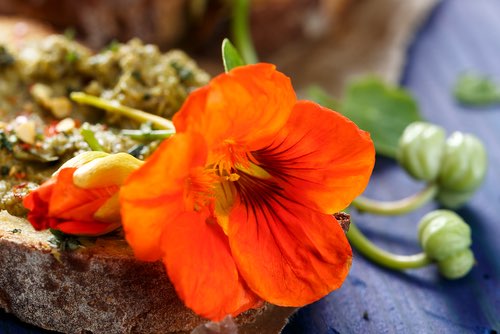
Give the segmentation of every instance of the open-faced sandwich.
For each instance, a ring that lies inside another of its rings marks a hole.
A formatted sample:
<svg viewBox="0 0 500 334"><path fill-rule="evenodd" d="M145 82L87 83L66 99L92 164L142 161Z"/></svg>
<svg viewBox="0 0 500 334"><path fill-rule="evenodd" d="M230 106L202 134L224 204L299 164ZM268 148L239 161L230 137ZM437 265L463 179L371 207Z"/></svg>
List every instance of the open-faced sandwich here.
<svg viewBox="0 0 500 334"><path fill-rule="evenodd" d="M273 333L283 326L285 317L296 307L316 301L341 285L349 270L352 253L344 233L350 218L340 213L366 186L374 163L374 148L368 134L340 115L311 102L297 100L289 79L269 64L240 66L212 79L181 51L160 52L157 47L134 40L125 44L115 43L95 54L67 36L52 35L35 42L0 46L0 246L0 307L27 322L48 329L69 333L154 333L189 332L208 320L219 321L233 315L241 333Z"/></svg>

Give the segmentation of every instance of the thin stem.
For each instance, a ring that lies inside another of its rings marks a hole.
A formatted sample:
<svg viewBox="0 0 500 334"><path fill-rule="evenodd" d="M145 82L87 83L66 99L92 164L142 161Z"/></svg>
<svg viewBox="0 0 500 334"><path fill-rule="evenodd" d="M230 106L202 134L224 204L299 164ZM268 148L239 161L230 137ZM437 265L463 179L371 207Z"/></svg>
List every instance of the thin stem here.
<svg viewBox="0 0 500 334"><path fill-rule="evenodd" d="M258 62L258 58L255 50L253 44L250 32L249 25L249 14L250 0L235 0L233 4L232 11L233 18L232 19L232 34L237 48L246 64L252 64Z"/></svg>
<svg viewBox="0 0 500 334"><path fill-rule="evenodd" d="M175 128L173 124L170 120L136 109L119 104L117 101L112 101L90 95L80 92L74 92L70 94L70 98L77 103L89 105L112 112L115 112L142 123L149 122L153 124L156 128L170 130Z"/></svg>
<svg viewBox="0 0 500 334"><path fill-rule="evenodd" d="M159 140L165 139L171 137L176 132L173 130L152 130L147 132L140 130L131 130L125 129L121 131L121 135L127 136L133 139L138 140L148 141Z"/></svg>
<svg viewBox="0 0 500 334"><path fill-rule="evenodd" d="M99 143L95 136L94 132L89 129L88 129L83 128L80 132L84 140L89 146L92 151L105 151L104 149Z"/></svg>
<svg viewBox="0 0 500 334"><path fill-rule="evenodd" d="M433 261L424 253L420 253L413 255L395 255L380 248L367 239L357 227L351 222L347 236L352 246L358 250L363 255L378 265L392 269L400 270L425 267Z"/></svg>
<svg viewBox="0 0 500 334"><path fill-rule="evenodd" d="M435 197L438 191L438 186L432 183L427 185L424 189L417 193L404 199L393 201L382 201L374 200L361 196L357 197L351 204L360 211L383 215L399 215L411 212L421 207Z"/></svg>

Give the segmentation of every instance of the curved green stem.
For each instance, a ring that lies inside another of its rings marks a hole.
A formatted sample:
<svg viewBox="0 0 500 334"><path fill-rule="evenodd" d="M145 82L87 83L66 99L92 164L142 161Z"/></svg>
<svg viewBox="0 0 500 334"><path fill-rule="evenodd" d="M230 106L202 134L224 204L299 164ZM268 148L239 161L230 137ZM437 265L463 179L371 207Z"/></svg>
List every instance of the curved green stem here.
<svg viewBox="0 0 500 334"><path fill-rule="evenodd" d="M74 92L70 94L70 98L77 103L89 105L105 110L118 113L141 123L148 122L152 123L156 128L169 130L176 129L170 120L136 109L119 104L117 101L112 101L90 95L80 92Z"/></svg>
<svg viewBox="0 0 500 334"><path fill-rule="evenodd" d="M435 183L430 183L421 191L413 195L403 199L395 201L382 201L374 200L361 196L357 197L351 204L360 211L383 215L399 215L411 212L427 203L435 197L438 191L438 187Z"/></svg>
<svg viewBox="0 0 500 334"><path fill-rule="evenodd" d="M358 228L351 222L347 236L352 246L358 250L362 255L379 265L391 269L400 270L425 267L433 261L424 253L420 253L413 255L396 255L381 249L366 238Z"/></svg>
<svg viewBox="0 0 500 334"><path fill-rule="evenodd" d="M249 14L250 0L235 0L233 4L232 11L233 18L232 19L232 34L237 48L246 64L252 64L258 62L257 55L253 45L249 28Z"/></svg>

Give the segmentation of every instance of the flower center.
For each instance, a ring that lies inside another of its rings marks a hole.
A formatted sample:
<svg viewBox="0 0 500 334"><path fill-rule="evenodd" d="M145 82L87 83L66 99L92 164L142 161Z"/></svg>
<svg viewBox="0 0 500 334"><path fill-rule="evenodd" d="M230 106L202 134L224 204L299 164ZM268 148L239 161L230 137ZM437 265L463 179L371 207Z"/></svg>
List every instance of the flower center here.
<svg viewBox="0 0 500 334"><path fill-rule="evenodd" d="M217 161L216 165L218 172L221 176L228 175L234 173L234 166L237 165L248 166L249 162L248 156L248 152L243 145L238 144L235 140L228 139L223 142L223 144L212 154L216 155L210 160Z"/></svg>
<svg viewBox="0 0 500 334"><path fill-rule="evenodd" d="M186 209L190 210L199 211L210 204L215 197L215 186L219 178L214 174L212 169L208 169L201 167L196 167L191 170L190 175L186 182L185 202L187 205Z"/></svg>

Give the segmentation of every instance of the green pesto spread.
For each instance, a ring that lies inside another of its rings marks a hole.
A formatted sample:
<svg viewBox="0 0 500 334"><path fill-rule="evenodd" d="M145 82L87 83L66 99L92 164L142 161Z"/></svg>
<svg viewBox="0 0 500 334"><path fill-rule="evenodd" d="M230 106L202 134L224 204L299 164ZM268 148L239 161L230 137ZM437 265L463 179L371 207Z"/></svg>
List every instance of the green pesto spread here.
<svg viewBox="0 0 500 334"><path fill-rule="evenodd" d="M176 50L163 53L154 45L143 44L140 40L134 39L125 44L115 43L110 47L95 54L77 42L60 35L53 35L16 52L12 51L6 46L0 46L0 209L17 216L23 216L27 213L22 204L22 199L30 191L49 178L60 165L77 154L91 149L80 134L83 128L91 130L102 147L109 153L128 152L143 160L158 146L159 140L134 139L121 133L121 129L138 129L140 125L86 106L78 106L69 100L69 94L74 91L80 91L170 119L180 107L191 91L207 83L210 78L184 52Z"/></svg>

